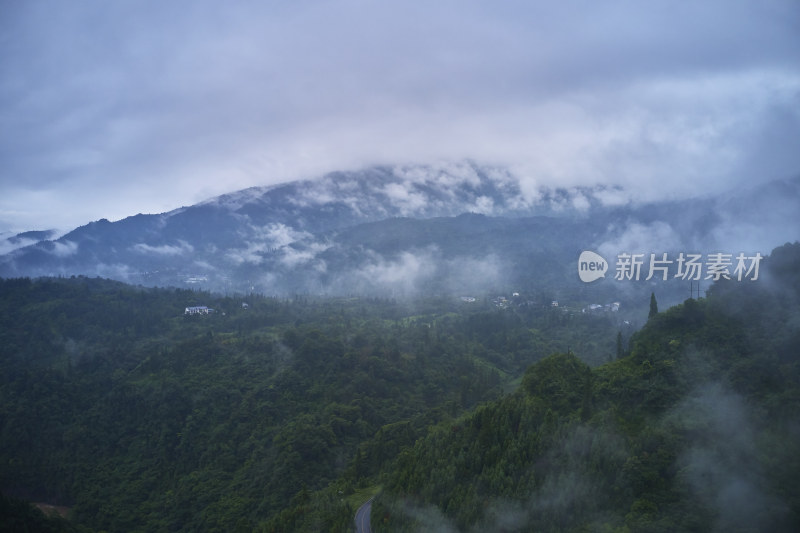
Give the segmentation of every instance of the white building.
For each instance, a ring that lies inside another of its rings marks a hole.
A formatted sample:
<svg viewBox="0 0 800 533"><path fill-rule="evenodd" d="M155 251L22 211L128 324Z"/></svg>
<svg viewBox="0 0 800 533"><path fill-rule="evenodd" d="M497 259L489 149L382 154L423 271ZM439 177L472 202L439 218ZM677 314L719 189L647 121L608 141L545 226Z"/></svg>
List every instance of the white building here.
<svg viewBox="0 0 800 533"><path fill-rule="evenodd" d="M188 315L207 314L212 313L214 310L205 306L194 306L190 307L186 307L184 315Z"/></svg>

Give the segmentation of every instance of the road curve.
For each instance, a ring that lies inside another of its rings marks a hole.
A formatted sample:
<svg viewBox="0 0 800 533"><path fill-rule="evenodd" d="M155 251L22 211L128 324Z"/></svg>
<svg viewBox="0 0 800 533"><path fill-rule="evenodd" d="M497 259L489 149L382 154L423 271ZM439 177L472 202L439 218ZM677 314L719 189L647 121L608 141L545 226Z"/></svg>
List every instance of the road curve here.
<svg viewBox="0 0 800 533"><path fill-rule="evenodd" d="M374 497L366 501L356 512L355 517L356 533L371 533L370 520L372 502Z"/></svg>

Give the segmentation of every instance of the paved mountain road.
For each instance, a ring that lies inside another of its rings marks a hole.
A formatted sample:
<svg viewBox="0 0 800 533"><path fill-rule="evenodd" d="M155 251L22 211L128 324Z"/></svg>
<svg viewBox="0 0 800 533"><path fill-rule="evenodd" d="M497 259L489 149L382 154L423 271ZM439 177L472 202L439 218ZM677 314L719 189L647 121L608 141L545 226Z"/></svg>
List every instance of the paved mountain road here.
<svg viewBox="0 0 800 533"><path fill-rule="evenodd" d="M371 533L370 520L372 502L374 497L368 500L358 509L355 515L356 533Z"/></svg>

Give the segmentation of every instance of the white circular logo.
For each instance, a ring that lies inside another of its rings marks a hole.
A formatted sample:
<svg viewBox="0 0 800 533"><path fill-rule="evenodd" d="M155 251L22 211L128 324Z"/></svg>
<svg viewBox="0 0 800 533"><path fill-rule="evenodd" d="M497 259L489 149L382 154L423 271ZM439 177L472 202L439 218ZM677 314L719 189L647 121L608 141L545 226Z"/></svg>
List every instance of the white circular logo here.
<svg viewBox="0 0 800 533"><path fill-rule="evenodd" d="M603 277L608 269L608 262L600 255L592 251L584 251L579 255L578 266L578 273L581 281L588 283Z"/></svg>

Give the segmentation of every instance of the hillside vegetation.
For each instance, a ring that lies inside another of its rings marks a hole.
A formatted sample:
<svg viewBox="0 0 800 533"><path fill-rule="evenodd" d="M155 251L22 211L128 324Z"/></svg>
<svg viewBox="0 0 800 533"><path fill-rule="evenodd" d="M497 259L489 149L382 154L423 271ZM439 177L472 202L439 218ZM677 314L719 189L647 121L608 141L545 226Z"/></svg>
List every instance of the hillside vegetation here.
<svg viewBox="0 0 800 533"><path fill-rule="evenodd" d="M412 306L387 300L241 297L226 297L186 290L138 288L103 279L76 278L0 280L0 489L10 497L71 507L71 522L87 528L112 531L216 531L270 529L347 530L354 511L346 499L428 429L510 389L527 366L550 353L570 347L592 361L605 361L613 353L617 327L608 317L575 315L551 307L548 295L536 296L537 303L499 309L489 300L464 303L457 299L421 300ZM215 309L210 315L186 316L185 307L202 305ZM292 515L300 505L301 517Z"/></svg>
<svg viewBox="0 0 800 533"><path fill-rule="evenodd" d="M764 262L758 282L719 282L703 297L656 314L628 342L614 313L590 315L552 307L546 293L496 303L488 298L469 303L453 298L419 300L414 304L374 299L227 297L186 290L139 288L96 278L0 280L0 483L4 523L45 524L50 530L167 531L351 531L355 508L373 493L372 524L377 531L795 531L800 529L800 365L800 243L779 248ZM70 507L70 523L45 518L22 500ZM201 304L215 311L187 317L183 309Z"/></svg>
<svg viewBox="0 0 800 533"><path fill-rule="evenodd" d="M758 283L717 283L706 299L688 301L655 316L632 338L630 355L592 370L572 354L556 353L528 368L517 392L481 406L456 420L441 424L400 454L392 467L381 476L384 490L372 508L375 531L606 531L610 532L657 531L800 531L800 361L800 244L775 249Z"/></svg>

